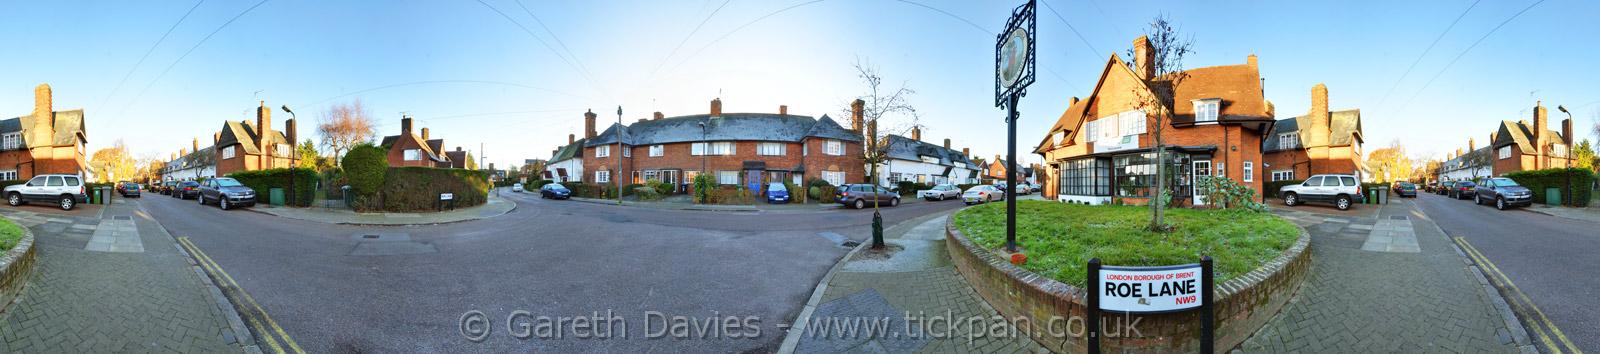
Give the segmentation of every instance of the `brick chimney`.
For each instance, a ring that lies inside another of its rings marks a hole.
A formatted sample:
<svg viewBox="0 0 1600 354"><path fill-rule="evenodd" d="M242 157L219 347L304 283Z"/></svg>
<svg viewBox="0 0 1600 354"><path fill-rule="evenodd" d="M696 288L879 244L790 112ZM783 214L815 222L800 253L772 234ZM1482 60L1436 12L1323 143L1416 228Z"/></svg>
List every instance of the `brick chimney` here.
<svg viewBox="0 0 1600 354"><path fill-rule="evenodd" d="M1141 36L1133 41L1135 68L1135 72L1145 79L1150 79L1155 75L1154 58L1154 49L1150 44L1147 36Z"/></svg>
<svg viewBox="0 0 1600 354"><path fill-rule="evenodd" d="M858 99L851 102L851 130L858 133L862 132L864 121L864 100Z"/></svg>
<svg viewBox="0 0 1600 354"><path fill-rule="evenodd" d="M1325 146L1330 143L1330 121L1328 103L1328 90L1324 84L1319 83L1312 88L1311 99L1311 107L1308 115L1311 127L1308 147L1314 147Z"/></svg>
<svg viewBox="0 0 1600 354"><path fill-rule="evenodd" d="M1572 122L1570 118L1563 120L1562 125L1562 132L1563 141L1569 148L1573 146L1573 139Z"/></svg>
<svg viewBox="0 0 1600 354"><path fill-rule="evenodd" d="M292 118L285 121L285 129L284 133L286 138L291 146L291 148L297 144L297 128L295 119ZM292 155L293 157L298 158L297 155Z"/></svg>
<svg viewBox="0 0 1600 354"><path fill-rule="evenodd" d="M193 139L192 146L193 151L198 151L198 137L197 137Z"/></svg>
<svg viewBox="0 0 1600 354"><path fill-rule="evenodd" d="M949 149L951 144L951 140L949 138L945 138L944 141L943 147L948 150Z"/></svg>
<svg viewBox="0 0 1600 354"><path fill-rule="evenodd" d="M662 119L664 118L664 114L661 112L657 111L653 113L653 119L657 120Z"/></svg>
<svg viewBox="0 0 1600 354"><path fill-rule="evenodd" d="M575 143L575 134L569 134L568 138L568 143L569 145Z"/></svg>
<svg viewBox="0 0 1600 354"><path fill-rule="evenodd" d="M430 136L429 132L429 128L424 127L420 129L421 133L421 134L420 138L424 141L428 141Z"/></svg>
<svg viewBox="0 0 1600 354"><path fill-rule="evenodd" d="M1255 54L1251 54L1247 56L1247 65L1253 70L1258 70L1258 59Z"/></svg>
<svg viewBox="0 0 1600 354"><path fill-rule="evenodd" d="M53 99L51 87L46 83L42 83L35 87L35 103L33 112L32 131L32 137L25 137L30 146L49 146L53 140Z"/></svg>
<svg viewBox="0 0 1600 354"><path fill-rule="evenodd" d="M911 131L912 139L920 142L921 140L921 134L920 127L916 127L914 126Z"/></svg>
<svg viewBox="0 0 1600 354"><path fill-rule="evenodd" d="M1077 104L1080 100L1078 97L1074 96L1069 99L1069 107L1070 107Z"/></svg>
<svg viewBox="0 0 1600 354"><path fill-rule="evenodd" d="M1476 150L1475 145L1475 139L1469 137L1468 151L1474 151Z"/></svg>
<svg viewBox="0 0 1600 354"><path fill-rule="evenodd" d="M1538 156L1546 156L1545 146L1549 138L1545 133L1547 129L1547 111L1541 102L1536 101L1536 106L1534 110L1533 125L1531 128Z"/></svg>
<svg viewBox="0 0 1600 354"><path fill-rule="evenodd" d="M716 98L711 101L710 106L710 110L709 115L713 117L722 116L722 103L719 98Z"/></svg>
<svg viewBox="0 0 1600 354"><path fill-rule="evenodd" d="M585 124L585 133L586 139L590 139L594 138L597 134L596 129L596 121L597 115L590 110L584 114Z"/></svg>
<svg viewBox="0 0 1600 354"><path fill-rule="evenodd" d="M412 118L409 116L402 116L401 129L402 127L401 135L410 135L412 132Z"/></svg>
<svg viewBox="0 0 1600 354"><path fill-rule="evenodd" d="M972 156L970 153L970 149L968 148L963 148L962 153L962 154L970 159Z"/></svg>
<svg viewBox="0 0 1600 354"><path fill-rule="evenodd" d="M256 132L259 138L257 140L258 147L263 154L267 155L271 155L271 142L269 138L271 130L271 109L266 106L262 100L257 110Z"/></svg>
<svg viewBox="0 0 1600 354"><path fill-rule="evenodd" d="M787 115L787 105L780 105L778 111L780 115Z"/></svg>
<svg viewBox="0 0 1600 354"><path fill-rule="evenodd" d="M213 135L213 144L214 146L220 142L220 132L214 132Z"/></svg>
<svg viewBox="0 0 1600 354"><path fill-rule="evenodd" d="M187 156L188 152L188 150L180 148L180 150L178 153L179 156Z"/></svg>

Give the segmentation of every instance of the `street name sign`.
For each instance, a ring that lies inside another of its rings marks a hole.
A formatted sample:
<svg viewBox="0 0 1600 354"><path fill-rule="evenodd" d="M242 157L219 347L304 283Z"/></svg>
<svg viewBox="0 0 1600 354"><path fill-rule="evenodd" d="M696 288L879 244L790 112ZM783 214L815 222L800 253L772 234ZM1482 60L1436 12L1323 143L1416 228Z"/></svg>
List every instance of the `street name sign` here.
<svg viewBox="0 0 1600 354"><path fill-rule="evenodd" d="M1182 311L1199 307L1205 295L1201 290L1201 278L1202 268L1199 263L1160 267L1128 267L1102 266L1094 291L1099 293L1101 310L1129 313L1160 313Z"/></svg>

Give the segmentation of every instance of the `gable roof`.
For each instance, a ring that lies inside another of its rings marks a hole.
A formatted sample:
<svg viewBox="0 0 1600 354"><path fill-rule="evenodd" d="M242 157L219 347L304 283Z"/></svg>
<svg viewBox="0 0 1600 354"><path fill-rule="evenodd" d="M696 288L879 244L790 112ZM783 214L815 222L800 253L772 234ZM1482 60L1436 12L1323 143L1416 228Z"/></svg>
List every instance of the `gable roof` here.
<svg viewBox="0 0 1600 354"><path fill-rule="evenodd" d="M51 140L48 145L55 146L62 146L75 145L80 142L86 143L83 109L59 111L53 111L53 126L55 130ZM0 133L11 133L18 132L22 133L23 141L22 146L34 146L27 141L28 131L32 129L34 116L31 114L10 119L0 120Z"/></svg>
<svg viewBox="0 0 1600 354"><path fill-rule="evenodd" d="M576 157L581 159L581 155L579 152L585 144L587 139L578 139L572 143L561 147L557 150L555 152L548 162L555 163L568 160Z"/></svg>
<svg viewBox="0 0 1600 354"><path fill-rule="evenodd" d="M1532 125L1517 121L1503 120L1491 145L1497 148L1504 145L1515 144L1520 148L1523 154L1537 154L1537 147L1532 133L1534 129ZM1544 134L1553 137L1552 141L1565 141L1559 131L1547 129Z"/></svg>
<svg viewBox="0 0 1600 354"><path fill-rule="evenodd" d="M888 135L887 140L887 158L921 162L923 157L930 157L936 159L938 165L971 169L978 169L978 165L973 162L959 151L946 148L942 146L912 139L897 135Z"/></svg>
<svg viewBox="0 0 1600 354"><path fill-rule="evenodd" d="M449 162L448 157L439 153L442 148L443 139L434 139L424 142L415 134L403 134L397 135L386 136L380 141L380 146L387 150L392 148L394 144L403 137L409 139L417 145L428 157L431 161L438 162Z"/></svg>
<svg viewBox="0 0 1600 354"><path fill-rule="evenodd" d="M285 144L290 144L281 131L267 129L264 138L259 129L246 121L226 121L220 135L216 146L223 147L237 144L242 145L245 153L258 155L262 153L257 142L265 138L268 145Z"/></svg>
<svg viewBox="0 0 1600 354"><path fill-rule="evenodd" d="M630 145L648 145L672 143L708 141L766 141L799 142L808 137L835 139L860 142L862 138L842 127L825 115L820 119L800 115L753 113L728 113L715 117L703 114L639 121L625 126L614 123L603 132L588 140L581 146L590 147L617 143L619 134L623 143ZM701 123L705 123L705 129L701 129Z"/></svg>
<svg viewBox="0 0 1600 354"><path fill-rule="evenodd" d="M1268 152L1304 148L1305 142L1310 140L1310 130L1301 130L1301 126L1310 127L1309 115L1284 119L1277 120L1270 135L1263 139L1263 152ZM1334 111L1329 112L1330 118L1330 127L1329 146L1348 146L1354 143L1363 142L1363 135L1360 109L1351 109L1350 110ZM1277 138L1278 134L1295 132L1300 143L1298 147L1288 148L1280 146Z"/></svg>
<svg viewBox="0 0 1600 354"><path fill-rule="evenodd" d="M1492 160L1488 158L1492 147L1486 146L1466 153L1460 156L1444 161L1439 167L1439 171L1453 171L1465 168L1487 166L1492 164ZM1476 163L1481 166L1469 166L1475 158L1479 158Z"/></svg>

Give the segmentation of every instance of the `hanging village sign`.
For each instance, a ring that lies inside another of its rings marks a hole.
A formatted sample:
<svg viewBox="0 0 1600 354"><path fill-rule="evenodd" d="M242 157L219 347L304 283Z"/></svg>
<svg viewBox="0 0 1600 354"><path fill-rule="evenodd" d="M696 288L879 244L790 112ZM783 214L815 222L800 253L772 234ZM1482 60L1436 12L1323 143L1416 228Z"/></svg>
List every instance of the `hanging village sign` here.
<svg viewBox="0 0 1600 354"><path fill-rule="evenodd" d="M1126 314L1155 314L1181 312L1197 309L1201 310L1200 347L1202 353L1212 353L1214 345L1214 313L1212 296L1214 288L1212 261L1210 257L1202 257L1200 263L1168 266L1138 267L1116 266L1103 266L1098 258L1090 260L1087 267L1086 336L1088 352L1094 354L1099 352L1100 319L1103 311Z"/></svg>
<svg viewBox="0 0 1600 354"><path fill-rule="evenodd" d="M1034 82L1036 9L1034 0L1030 0L1014 10L1004 29L997 37L995 71L996 106L1007 108L1007 119L1008 143L1006 153L1006 188L1015 188L1017 184L1016 135L1017 103L1019 98L1025 95L1025 89ZM1005 250L1009 252L1017 252L1015 235L1016 215L1016 199L1007 197L1006 238Z"/></svg>

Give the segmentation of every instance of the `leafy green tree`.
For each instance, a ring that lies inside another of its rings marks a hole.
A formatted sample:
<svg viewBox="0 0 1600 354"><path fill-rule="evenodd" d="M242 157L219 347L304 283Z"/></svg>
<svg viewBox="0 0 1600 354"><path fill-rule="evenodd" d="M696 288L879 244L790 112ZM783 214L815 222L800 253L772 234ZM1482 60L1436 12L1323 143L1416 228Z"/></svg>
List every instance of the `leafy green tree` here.
<svg viewBox="0 0 1600 354"><path fill-rule="evenodd" d="M1596 153L1588 139L1584 139L1574 146L1573 151L1574 163L1574 167L1588 169L1594 172L1597 164L1596 157Z"/></svg>
<svg viewBox="0 0 1600 354"><path fill-rule="evenodd" d="M312 139L307 139L297 147L298 162L297 167L306 168L310 168L316 171L321 171L325 169L320 164L321 157L316 148Z"/></svg>

